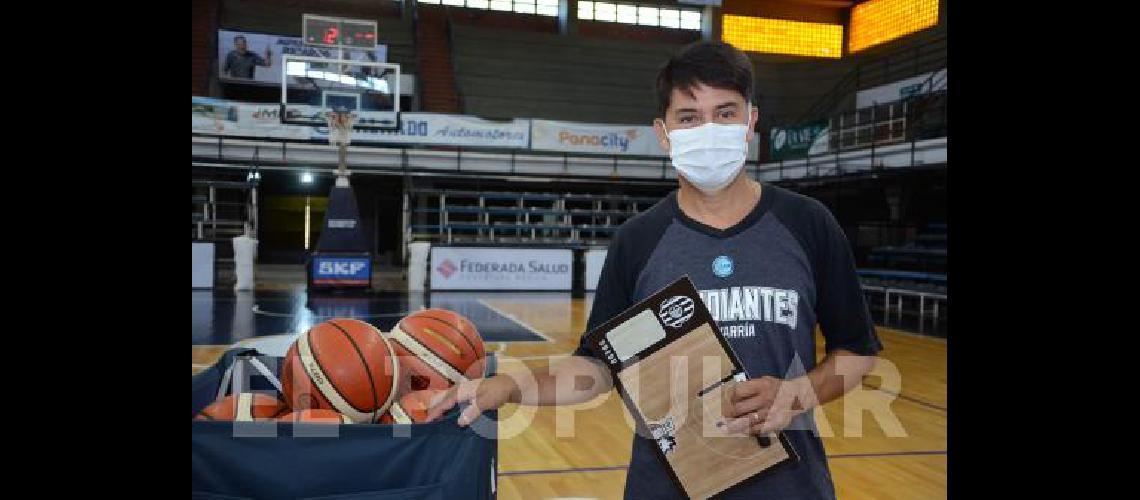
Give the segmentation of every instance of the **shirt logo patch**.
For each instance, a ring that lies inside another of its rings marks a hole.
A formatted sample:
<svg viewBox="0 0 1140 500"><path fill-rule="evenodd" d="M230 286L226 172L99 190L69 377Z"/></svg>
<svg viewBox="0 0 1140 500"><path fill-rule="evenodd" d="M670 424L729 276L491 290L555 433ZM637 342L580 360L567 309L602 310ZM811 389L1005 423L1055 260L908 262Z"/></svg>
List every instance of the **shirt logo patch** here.
<svg viewBox="0 0 1140 500"><path fill-rule="evenodd" d="M712 271L717 277L724 278L730 276L734 270L734 264L731 258L725 255L722 255L713 260L712 267Z"/></svg>

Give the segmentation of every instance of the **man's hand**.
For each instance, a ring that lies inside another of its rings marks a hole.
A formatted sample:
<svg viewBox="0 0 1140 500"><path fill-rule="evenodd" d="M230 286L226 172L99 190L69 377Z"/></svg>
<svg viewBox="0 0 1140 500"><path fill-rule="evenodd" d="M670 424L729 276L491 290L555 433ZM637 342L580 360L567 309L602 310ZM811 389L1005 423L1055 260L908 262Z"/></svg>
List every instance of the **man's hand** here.
<svg viewBox="0 0 1140 500"><path fill-rule="evenodd" d="M444 393L435 397L429 407L427 418L428 422L434 420L460 402L468 402L469 406L464 409L459 418L458 422L459 426L467 426L477 418L482 412L496 409L509 402L519 402L519 390L516 381L508 375L501 374L485 379L474 379L459 383Z"/></svg>
<svg viewBox="0 0 1140 500"><path fill-rule="evenodd" d="M780 430L788 426L793 418L809 410L816 400L813 393L812 385L807 377L784 380L768 376L736 383L726 389L724 401L723 414L728 420L728 431L758 435L767 434Z"/></svg>

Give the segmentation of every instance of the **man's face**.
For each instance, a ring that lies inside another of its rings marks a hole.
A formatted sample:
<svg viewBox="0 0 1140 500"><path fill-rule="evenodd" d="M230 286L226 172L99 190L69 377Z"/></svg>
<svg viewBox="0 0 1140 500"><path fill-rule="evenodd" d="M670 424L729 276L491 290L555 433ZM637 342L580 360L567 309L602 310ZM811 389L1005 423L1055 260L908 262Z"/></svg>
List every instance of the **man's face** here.
<svg viewBox="0 0 1140 500"><path fill-rule="evenodd" d="M238 52L243 53L247 51L247 44L245 39L240 38L235 40L235 47Z"/></svg>
<svg viewBox="0 0 1140 500"><path fill-rule="evenodd" d="M663 129L660 118L653 123L661 146L668 153L669 145L666 129L670 131L696 127L707 123L730 124L746 124L748 128L746 140L751 141L754 135L754 128L759 112L754 106L749 106L744 96L735 90L711 87L699 82L689 92L676 88L672 90L670 105L666 111Z"/></svg>

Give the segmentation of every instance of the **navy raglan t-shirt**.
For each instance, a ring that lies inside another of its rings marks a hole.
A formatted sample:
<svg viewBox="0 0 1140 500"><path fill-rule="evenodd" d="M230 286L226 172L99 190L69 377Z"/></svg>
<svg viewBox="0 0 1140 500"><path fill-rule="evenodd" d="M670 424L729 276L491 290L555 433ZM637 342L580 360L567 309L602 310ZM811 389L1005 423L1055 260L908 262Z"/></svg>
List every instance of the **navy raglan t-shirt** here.
<svg viewBox="0 0 1140 500"><path fill-rule="evenodd" d="M818 322L828 351L840 348L862 355L873 355L882 350L860 287L849 243L832 214L819 201L764 183L759 203L739 224L721 231L691 219L679 209L675 190L648 210L623 223L611 243L601 273L587 327L587 332L684 275L689 275L750 379L768 375L786 379L802 375L816 366L814 328ZM728 490L722 498L775 499L834 499L835 494L824 451L810 411L795 418L785 432L800 461L777 468L763 478ZM635 435L624 497L640 499L684 498L683 492L673 483L654 449L654 441ZM583 339L575 355L596 356Z"/></svg>

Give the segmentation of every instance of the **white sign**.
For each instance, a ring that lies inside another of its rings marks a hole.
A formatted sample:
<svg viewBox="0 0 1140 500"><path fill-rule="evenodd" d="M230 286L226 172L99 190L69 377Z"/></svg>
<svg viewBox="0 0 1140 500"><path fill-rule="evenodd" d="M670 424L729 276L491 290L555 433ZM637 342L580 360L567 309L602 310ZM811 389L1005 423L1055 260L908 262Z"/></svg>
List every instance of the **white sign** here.
<svg viewBox="0 0 1140 500"><path fill-rule="evenodd" d="M856 108L870 107L876 103L886 103L900 100L911 95L922 94L947 88L947 76L946 69L942 69L935 72L925 74L856 92Z"/></svg>
<svg viewBox="0 0 1140 500"><path fill-rule="evenodd" d="M652 127L632 125L611 125L542 120L531 120L532 132L532 149L569 152L664 156L668 154L660 148Z"/></svg>
<svg viewBox="0 0 1140 500"><path fill-rule="evenodd" d="M632 125L615 125L583 123L533 119L531 123L531 149L563 152L613 154L621 155L668 156L668 152L662 149L652 126ZM749 145L748 159L755 161L758 157L758 138L754 136Z"/></svg>
<svg viewBox="0 0 1140 500"><path fill-rule="evenodd" d="M363 142L481 147L515 148L524 149L529 146L529 120L493 121L468 116L431 113L400 113L400 129L391 131L373 130L353 130L352 142ZM281 124L280 119L280 105L276 103L247 103L192 96L192 132L238 136L328 140L328 126L310 126Z"/></svg>
<svg viewBox="0 0 1140 500"><path fill-rule="evenodd" d="M295 126L282 124L279 117L281 106L277 103L244 103L192 96L192 132L226 135L291 139L309 139L312 134L312 127Z"/></svg>
<svg viewBox="0 0 1140 500"><path fill-rule="evenodd" d="M607 249L603 248L601 249L593 249L585 251L585 290L590 291L595 291L598 284L607 253Z"/></svg>
<svg viewBox="0 0 1140 500"><path fill-rule="evenodd" d="M439 247L432 247L430 263L430 288L434 290L547 290L570 291L572 282L572 250L566 249Z"/></svg>
<svg viewBox="0 0 1140 500"><path fill-rule="evenodd" d="M374 142L383 143L515 148L527 148L529 144L529 119L519 119L508 121L494 121L468 116L431 113L417 113L409 112L400 114L400 125L398 130L389 131L379 130L354 130L351 138L353 142ZM311 139L327 139L327 126L311 127L312 133Z"/></svg>

